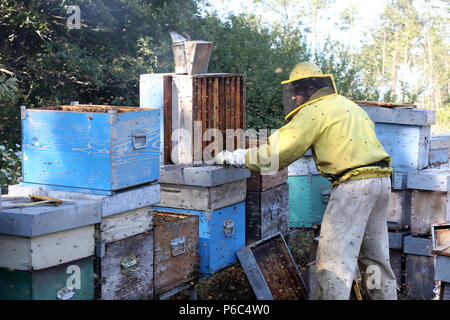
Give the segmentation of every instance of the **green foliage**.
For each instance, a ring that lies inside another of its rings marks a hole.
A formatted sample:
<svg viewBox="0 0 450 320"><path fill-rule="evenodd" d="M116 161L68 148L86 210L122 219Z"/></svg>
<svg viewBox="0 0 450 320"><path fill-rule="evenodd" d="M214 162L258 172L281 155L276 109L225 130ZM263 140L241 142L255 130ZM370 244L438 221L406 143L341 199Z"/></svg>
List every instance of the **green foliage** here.
<svg viewBox="0 0 450 320"><path fill-rule="evenodd" d="M281 89L281 81L286 80L292 67L300 61L307 60L309 56L307 52L303 36L297 28L285 34L280 26L276 26L272 31L265 27L261 18L251 15L230 16L228 22L222 23L217 16L207 15L201 25L194 34L196 38L212 40L214 44L209 66L209 72L246 73L246 119L248 128L279 128L284 122Z"/></svg>
<svg viewBox="0 0 450 320"><path fill-rule="evenodd" d="M7 193L7 185L17 184L18 180L21 175L21 152L0 144L0 186L2 193ZM20 146L16 144L15 149L21 148Z"/></svg>

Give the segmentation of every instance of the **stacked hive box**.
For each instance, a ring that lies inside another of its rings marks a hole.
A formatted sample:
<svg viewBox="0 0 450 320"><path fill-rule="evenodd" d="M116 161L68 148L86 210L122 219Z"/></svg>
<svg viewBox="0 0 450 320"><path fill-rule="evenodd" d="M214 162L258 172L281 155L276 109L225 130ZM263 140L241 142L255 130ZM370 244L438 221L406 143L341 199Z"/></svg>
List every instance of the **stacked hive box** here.
<svg viewBox="0 0 450 320"><path fill-rule="evenodd" d="M0 217L0 299L15 300L49 300L64 299L85 300L94 299L94 277L93 272L94 240L95 224L99 222L101 217L100 204L96 202L82 201L64 201L58 206L51 204L42 204L38 206L31 206L28 198L22 197L2 196L2 207Z"/></svg>
<svg viewBox="0 0 450 320"><path fill-rule="evenodd" d="M399 241L391 241L391 264L396 274L399 286L408 295L429 299L433 297L434 280L433 261L431 254L430 223L434 218L442 215L442 208L436 208L436 201L440 203L439 196L430 191L426 194L419 190L423 187L410 182L411 178L416 175L421 175L431 163L442 161L441 157L437 157L430 149L430 126L435 122L435 112L431 110L410 108L389 108L372 106L368 105L362 106L375 124L375 131L380 142L391 157L391 166L395 168L392 177L392 189L389 207L388 224L391 239L404 239L403 246L398 245ZM427 214L422 210L427 206ZM400 254L401 247L403 247L403 254ZM423 215L427 216L425 221Z"/></svg>
<svg viewBox="0 0 450 320"><path fill-rule="evenodd" d="M187 214L176 213L158 210L154 210L154 292L156 298L163 299L187 288L192 288L198 279L199 273L199 220L198 216Z"/></svg>
<svg viewBox="0 0 450 320"><path fill-rule="evenodd" d="M161 203L153 209L162 211L195 215L199 217L199 241L200 275L207 278L213 273L228 266L236 261L235 251L245 246L245 214L246 180L250 175L248 169L232 168L225 168L221 166L205 166L195 167L194 166L169 170L162 169L159 182L161 186Z"/></svg>
<svg viewBox="0 0 450 320"><path fill-rule="evenodd" d="M63 203L67 201L94 201L100 204L100 214L101 220L95 226L95 252L94 269L96 277L95 299L113 300L120 299L151 299L153 295L153 230L151 206L159 202L160 186L148 184L119 191L112 195L101 195L49 189L43 187L9 186L9 195L22 196L30 194L37 194L62 199Z"/></svg>
<svg viewBox="0 0 450 320"><path fill-rule="evenodd" d="M64 203L93 201L99 205L99 221L95 224L94 233L89 237L95 244L95 259L91 270L95 275L95 298L100 299L149 299L153 297L153 231L151 206L159 201L159 186L156 182L159 176L159 110L139 108L81 105L36 109L22 109L23 169L24 182L19 186L10 186L9 191L10 196L26 196L30 194L37 194L61 199Z"/></svg>
<svg viewBox="0 0 450 320"><path fill-rule="evenodd" d="M432 231L432 239L433 249L431 253L435 255L434 259L435 277L434 279L440 283L439 296L440 300L450 300L450 232L450 225L442 225L438 226L433 226Z"/></svg>
<svg viewBox="0 0 450 320"><path fill-rule="evenodd" d="M309 228L321 223L331 192L331 182L319 174L310 150L308 150L304 157L291 164L288 168L289 202L289 228Z"/></svg>
<svg viewBox="0 0 450 320"><path fill-rule="evenodd" d="M256 173L252 173L251 177L247 180L246 211L246 243L247 245L253 242L273 236L278 233L284 234L288 231L289 213L289 196L287 180L287 168L272 175L263 175Z"/></svg>
<svg viewBox="0 0 450 320"><path fill-rule="evenodd" d="M424 254L410 252L406 257L406 270L407 274L406 283L406 293L426 298L433 298L434 279L434 260L431 253L432 243L431 235L432 235L433 226L450 223L450 195L448 191L450 190L450 170L446 169L437 169L433 168L407 174L407 186L411 191L411 226L410 230L412 235L410 241L426 241L427 247L426 255ZM411 279L407 271L414 271L421 265L430 272L423 274L421 279L426 278L427 282L416 283L416 279Z"/></svg>

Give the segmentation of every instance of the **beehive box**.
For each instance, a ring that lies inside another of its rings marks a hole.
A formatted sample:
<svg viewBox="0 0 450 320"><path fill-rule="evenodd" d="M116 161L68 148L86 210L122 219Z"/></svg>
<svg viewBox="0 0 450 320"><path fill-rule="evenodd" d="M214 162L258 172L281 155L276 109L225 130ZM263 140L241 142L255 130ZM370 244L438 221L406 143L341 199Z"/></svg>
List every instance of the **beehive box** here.
<svg viewBox="0 0 450 320"><path fill-rule="evenodd" d="M245 246L245 201L221 209L201 211L154 206L153 209L160 211L168 211L176 213L193 214L199 216L199 245L200 267L200 277L209 277L215 272L224 268L236 262L236 251Z"/></svg>
<svg viewBox="0 0 450 320"><path fill-rule="evenodd" d="M416 297L422 299L432 299L434 295L433 290L435 286L434 277L434 268L433 257L431 253L432 247L432 240L429 238L422 238L411 236L406 236L404 239L404 247L403 251L406 256L405 263L405 292L407 295Z"/></svg>
<svg viewBox="0 0 450 320"><path fill-rule="evenodd" d="M283 184L262 192L247 192L246 203L246 244L248 244L277 234L281 232L282 234L288 231L289 214L288 183Z"/></svg>
<svg viewBox="0 0 450 320"><path fill-rule="evenodd" d="M243 133L245 129L245 76L241 74L198 74L194 75L169 75L164 77L164 164L174 163L178 164L206 160L203 155L212 138L206 135L207 130L213 128L219 130L219 135L212 146L217 146L220 151L225 149L232 151L239 147L244 149L245 145ZM225 133L227 129L242 129L242 139L238 139L232 136L228 145ZM230 145L232 140L235 146Z"/></svg>
<svg viewBox="0 0 450 320"><path fill-rule="evenodd" d="M294 228L311 227L321 223L331 192L331 182L320 175L309 175L305 176L288 176L289 194L289 227Z"/></svg>
<svg viewBox="0 0 450 320"><path fill-rule="evenodd" d="M44 269L32 271L19 271L10 269L0 268L0 300L94 300L94 286L93 257L90 257L78 260Z"/></svg>
<svg viewBox="0 0 450 320"><path fill-rule="evenodd" d="M440 289L440 300L450 300L450 283L446 282L441 282Z"/></svg>
<svg viewBox="0 0 450 320"><path fill-rule="evenodd" d="M60 199L72 201L95 201L100 203L101 209L101 217L107 217L156 204L160 201L160 188L159 184L146 184L118 191L111 195L102 195L49 189L41 186L24 186L20 184L9 186L8 193L13 196L26 197L30 194L35 194L44 196L48 196Z"/></svg>
<svg viewBox="0 0 450 320"><path fill-rule="evenodd" d="M432 227L432 238L433 248L432 252L435 256L434 260L435 272L435 280L444 282L449 283L450 281L450 225L442 225L438 226L436 225Z"/></svg>
<svg viewBox="0 0 450 320"><path fill-rule="evenodd" d="M96 202L80 201L76 202L64 201L57 206L48 203L33 206L13 207L19 205L30 204L29 198L25 198L6 196L2 196L2 212L0 216L0 267L23 271L41 270L94 255L94 224L100 222L101 216L100 204Z"/></svg>
<svg viewBox="0 0 450 320"><path fill-rule="evenodd" d="M186 284L197 282L199 275L199 216L174 213L167 211L153 211L154 221L154 292L155 296L160 296L164 293Z"/></svg>
<svg viewBox="0 0 450 320"><path fill-rule="evenodd" d="M408 188L412 189L411 202L411 233L414 235L431 235L431 229L432 225L442 224L446 224L450 223L450 193L448 192L450 187L450 171L442 169L429 169L414 173L408 173L407 184Z"/></svg>
<svg viewBox="0 0 450 320"><path fill-rule="evenodd" d="M278 186L287 183L288 171L287 167L284 169L279 171L273 174L261 174L254 172L251 173L251 177L247 179L247 192L262 192Z"/></svg>
<svg viewBox="0 0 450 320"><path fill-rule="evenodd" d="M65 299L93 299L94 295L93 284L94 282L92 260L94 253L94 224L100 221L101 215L100 205L96 202L80 201L64 201L58 206L50 204L16 207L24 204L29 205L31 201L27 198L4 195L2 201L2 211L0 215L0 299L40 300Z"/></svg>
<svg viewBox="0 0 450 320"><path fill-rule="evenodd" d="M202 211L213 210L229 206L240 202L245 201L246 191L246 178L250 176L249 169L231 168L225 168L222 166L205 166L195 167L190 167L168 170L162 169L159 181L161 188L161 200L159 205L165 207Z"/></svg>
<svg viewBox="0 0 450 320"><path fill-rule="evenodd" d="M246 192L246 180L241 180L213 187L201 187L181 185L161 184L161 200L159 205L167 207L196 210L202 211L219 209L245 200Z"/></svg>
<svg viewBox="0 0 450 320"><path fill-rule="evenodd" d="M307 299L308 295L308 290L300 272L294 261L286 243L282 235L278 234L269 238L263 239L237 251L237 255L251 285L257 299L260 300L292 300Z"/></svg>
<svg viewBox="0 0 450 320"><path fill-rule="evenodd" d="M403 108L391 108L379 107L368 104L360 105L366 111L370 118L375 124L375 131L378 139L391 158L391 165L396 170L400 172L411 172L427 167L429 160L429 149L430 125L435 124L435 111L427 109Z"/></svg>
<svg viewBox="0 0 450 320"><path fill-rule="evenodd" d="M388 228L395 230L406 230L410 228L411 220L411 190L392 190L391 193L387 218Z"/></svg>
<svg viewBox="0 0 450 320"><path fill-rule="evenodd" d="M442 135L430 136L430 148L429 163L430 167L437 168L448 168L450 155L450 134L444 134Z"/></svg>
<svg viewBox="0 0 450 320"><path fill-rule="evenodd" d="M96 257L95 261L96 285L96 298L104 300L132 300L153 299L153 233L152 212L151 207L145 207L114 215L102 219L101 223L96 226Z"/></svg>
<svg viewBox="0 0 450 320"><path fill-rule="evenodd" d="M156 109L130 108L105 106L75 105L44 108L26 109L22 106L22 136L23 170L24 184L33 185L46 185L50 188L56 189L110 195L119 190L157 180L159 176L159 128L160 110Z"/></svg>
<svg viewBox="0 0 450 320"><path fill-rule="evenodd" d="M389 232L389 248L390 264L396 278L397 286L401 291L403 290L404 278L405 263L403 253L403 246L404 238L409 235L409 232Z"/></svg>

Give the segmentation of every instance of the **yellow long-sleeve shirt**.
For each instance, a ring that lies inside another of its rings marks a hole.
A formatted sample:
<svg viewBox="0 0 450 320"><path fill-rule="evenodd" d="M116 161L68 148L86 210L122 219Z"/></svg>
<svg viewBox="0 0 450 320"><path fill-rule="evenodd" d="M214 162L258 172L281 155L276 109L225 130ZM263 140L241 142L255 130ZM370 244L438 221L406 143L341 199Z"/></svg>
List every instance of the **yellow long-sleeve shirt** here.
<svg viewBox="0 0 450 320"><path fill-rule="evenodd" d="M270 136L268 143L256 148L249 149L245 157L245 164L251 171L274 171L281 170L303 156L306 151L311 148L316 165L322 176L339 175L349 169L356 168L347 172L332 184L336 185L345 181L390 176L393 168L367 167L358 168L384 159L390 165L390 158L376 137L373 123L366 112L353 102L340 95L332 95L302 107L287 124Z"/></svg>

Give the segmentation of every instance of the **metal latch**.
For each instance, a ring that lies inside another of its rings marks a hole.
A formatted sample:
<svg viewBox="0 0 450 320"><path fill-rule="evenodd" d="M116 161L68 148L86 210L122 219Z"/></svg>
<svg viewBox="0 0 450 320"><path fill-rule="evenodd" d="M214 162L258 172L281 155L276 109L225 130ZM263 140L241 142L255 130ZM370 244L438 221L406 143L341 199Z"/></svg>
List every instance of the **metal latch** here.
<svg viewBox="0 0 450 320"><path fill-rule="evenodd" d="M327 204L329 201L331 194L331 190L325 190L321 192L322 202L325 204Z"/></svg>
<svg viewBox="0 0 450 320"><path fill-rule="evenodd" d="M280 210L281 208L279 203L277 203L270 206L269 209L271 213L271 219L273 220L279 217Z"/></svg>
<svg viewBox="0 0 450 320"><path fill-rule="evenodd" d="M225 237L230 237L234 235L234 223L232 219L226 219L228 220L224 221L224 233Z"/></svg>
<svg viewBox="0 0 450 320"><path fill-rule="evenodd" d="M185 253L185 238L184 236L182 237L176 238L172 240L171 240L170 244L172 248L171 250L173 256L177 256L182 254Z"/></svg>
<svg viewBox="0 0 450 320"><path fill-rule="evenodd" d="M75 292L71 289L67 287L64 287L58 291L57 294L57 298L60 300L73 300L74 296L75 296Z"/></svg>
<svg viewBox="0 0 450 320"><path fill-rule="evenodd" d="M130 256L128 256L121 259L121 266L124 270L131 271L133 272L138 270L138 263L137 265L138 260L136 256L132 255Z"/></svg>

